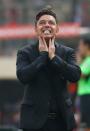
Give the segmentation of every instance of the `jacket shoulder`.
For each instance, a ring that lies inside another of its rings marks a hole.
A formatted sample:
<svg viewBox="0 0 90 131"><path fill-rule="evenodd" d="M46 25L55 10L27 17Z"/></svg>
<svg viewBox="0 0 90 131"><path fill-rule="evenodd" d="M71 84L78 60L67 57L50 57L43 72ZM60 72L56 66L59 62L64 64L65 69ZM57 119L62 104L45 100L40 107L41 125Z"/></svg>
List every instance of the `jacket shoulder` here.
<svg viewBox="0 0 90 131"><path fill-rule="evenodd" d="M30 44L28 45L27 45L23 47L18 50L18 53L22 53L22 52L26 53L30 53L33 49L33 47L36 45Z"/></svg>
<svg viewBox="0 0 90 131"><path fill-rule="evenodd" d="M65 52L73 52L75 50L73 48L63 45L61 45L61 48L65 50Z"/></svg>

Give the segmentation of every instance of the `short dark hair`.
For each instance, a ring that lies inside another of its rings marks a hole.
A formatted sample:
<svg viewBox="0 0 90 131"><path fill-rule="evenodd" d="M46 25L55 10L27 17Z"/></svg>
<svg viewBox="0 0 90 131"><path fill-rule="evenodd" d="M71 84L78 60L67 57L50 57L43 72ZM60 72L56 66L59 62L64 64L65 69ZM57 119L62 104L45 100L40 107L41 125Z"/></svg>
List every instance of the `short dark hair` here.
<svg viewBox="0 0 90 131"><path fill-rule="evenodd" d="M87 46L90 48L90 37L88 36L84 36L82 38L81 36L81 40L85 43L83 44Z"/></svg>
<svg viewBox="0 0 90 131"><path fill-rule="evenodd" d="M54 17L56 21L57 24L58 19L57 21L57 17L54 11L52 11L52 7L48 5L49 6L47 6L36 14L35 24L36 24L38 20L39 20L41 16L46 15L50 15Z"/></svg>

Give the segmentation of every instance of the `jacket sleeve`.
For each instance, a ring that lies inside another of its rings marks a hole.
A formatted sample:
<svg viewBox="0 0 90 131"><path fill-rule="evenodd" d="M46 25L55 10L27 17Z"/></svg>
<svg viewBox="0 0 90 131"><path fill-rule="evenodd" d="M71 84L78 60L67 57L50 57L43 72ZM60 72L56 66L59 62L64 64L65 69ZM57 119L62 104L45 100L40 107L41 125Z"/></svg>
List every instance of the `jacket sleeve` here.
<svg viewBox="0 0 90 131"><path fill-rule="evenodd" d="M81 71L78 65L76 65L75 51L74 53L73 49L72 49L68 51L67 56L67 62L63 60L63 59L56 55L51 61L52 65L52 67L60 73L63 78L71 82L75 82L79 80L81 73Z"/></svg>
<svg viewBox="0 0 90 131"><path fill-rule="evenodd" d="M37 75L38 71L42 68L46 61L48 54L48 52L42 51L44 52L40 52L40 56L38 58L37 57L35 61L31 62L30 61L28 57L28 54L26 52L22 51L18 51L17 55L17 59L16 66L17 67L16 72L18 79L24 84L25 84L29 83L31 79L32 79Z"/></svg>

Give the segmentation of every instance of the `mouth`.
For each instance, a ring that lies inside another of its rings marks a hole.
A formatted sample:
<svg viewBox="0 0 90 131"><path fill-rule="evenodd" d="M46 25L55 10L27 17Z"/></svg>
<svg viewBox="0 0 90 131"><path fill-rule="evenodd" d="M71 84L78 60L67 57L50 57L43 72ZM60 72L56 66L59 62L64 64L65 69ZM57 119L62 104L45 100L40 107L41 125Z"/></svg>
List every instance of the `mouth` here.
<svg viewBox="0 0 90 131"><path fill-rule="evenodd" d="M52 32L51 29L46 29L41 31L46 35L51 35Z"/></svg>

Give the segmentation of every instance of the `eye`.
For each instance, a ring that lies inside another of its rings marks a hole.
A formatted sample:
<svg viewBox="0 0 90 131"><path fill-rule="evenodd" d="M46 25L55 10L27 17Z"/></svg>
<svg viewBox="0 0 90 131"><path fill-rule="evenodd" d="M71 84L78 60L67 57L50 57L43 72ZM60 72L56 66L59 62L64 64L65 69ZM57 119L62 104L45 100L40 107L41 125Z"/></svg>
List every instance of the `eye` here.
<svg viewBox="0 0 90 131"><path fill-rule="evenodd" d="M49 21L49 24L54 25L55 25L57 24L53 21Z"/></svg>
<svg viewBox="0 0 90 131"><path fill-rule="evenodd" d="M41 21L40 20L39 25L44 25L45 23L45 21Z"/></svg>

